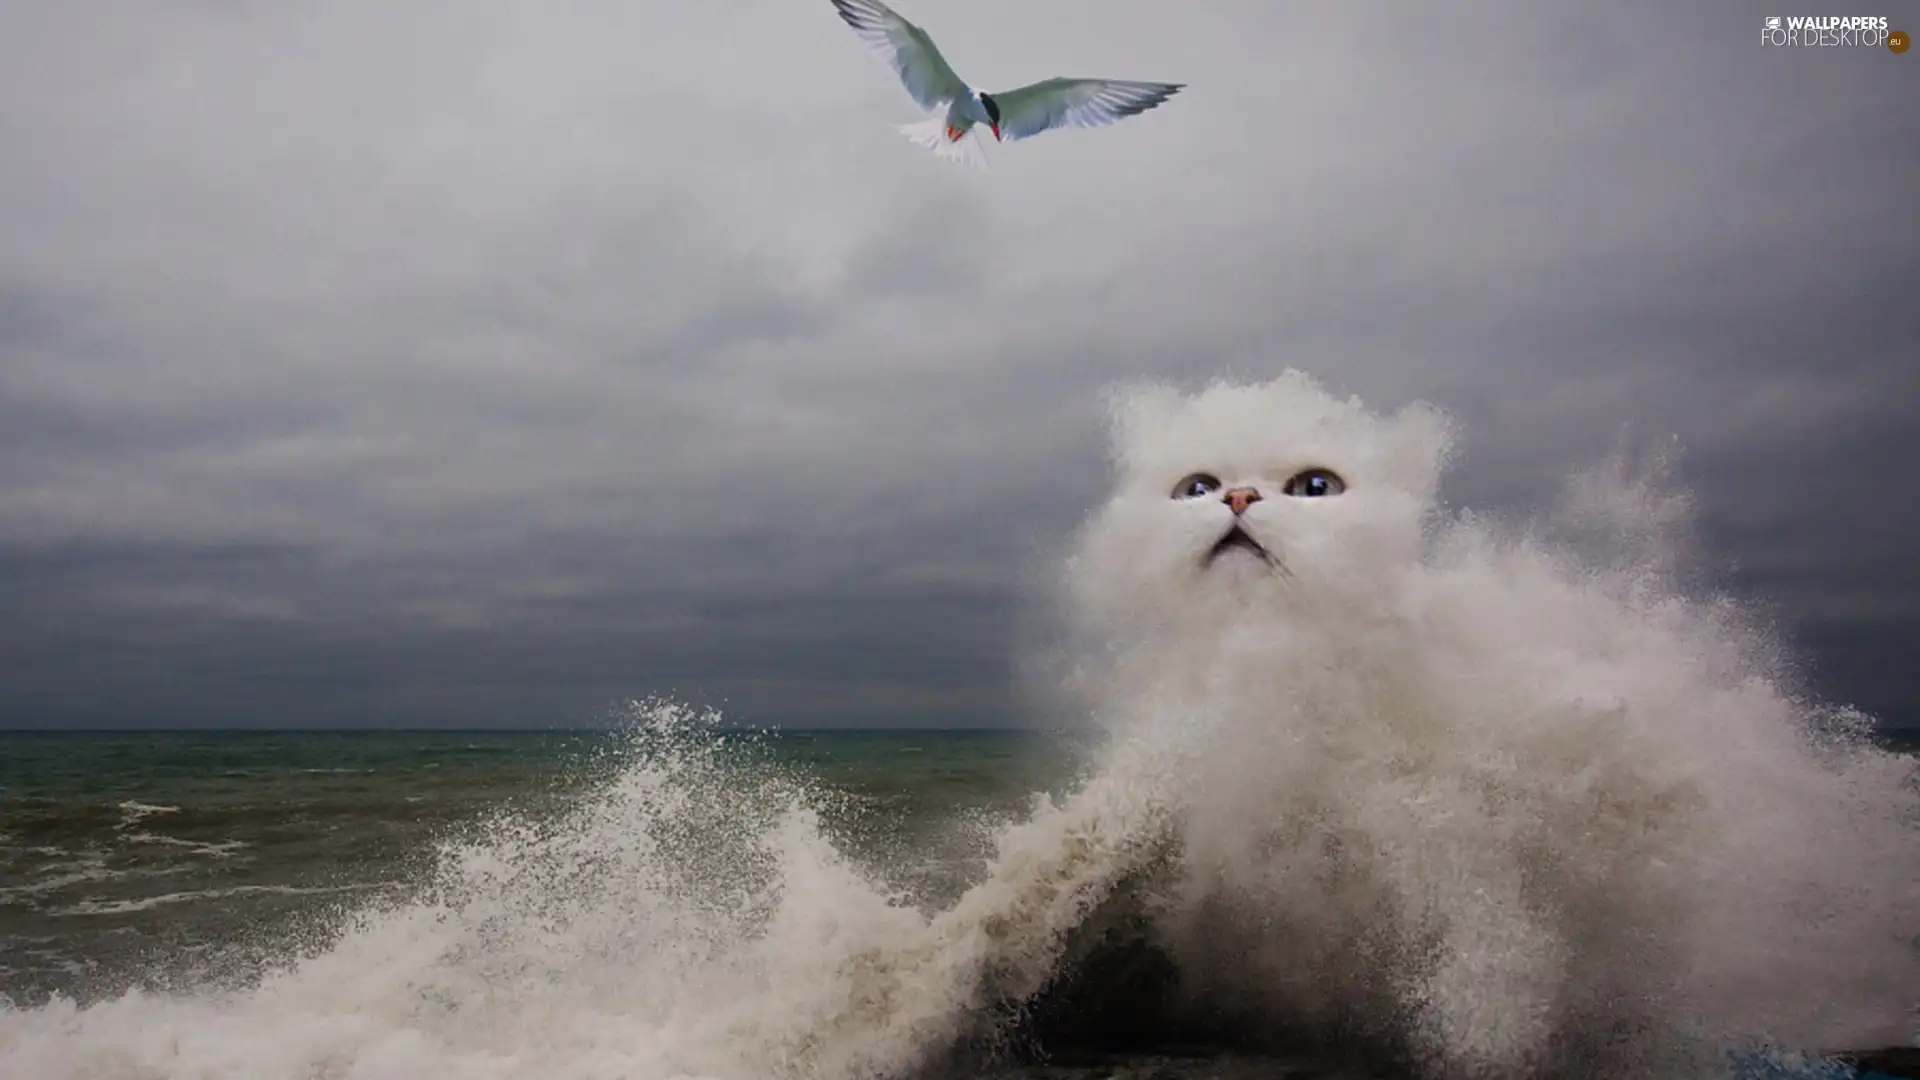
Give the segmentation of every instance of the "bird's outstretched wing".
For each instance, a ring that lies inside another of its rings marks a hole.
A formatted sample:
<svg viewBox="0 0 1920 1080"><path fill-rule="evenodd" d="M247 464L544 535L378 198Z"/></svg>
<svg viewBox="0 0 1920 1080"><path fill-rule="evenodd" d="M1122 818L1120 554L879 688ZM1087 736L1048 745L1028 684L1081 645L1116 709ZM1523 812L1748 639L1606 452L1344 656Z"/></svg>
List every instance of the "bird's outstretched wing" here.
<svg viewBox="0 0 1920 1080"><path fill-rule="evenodd" d="M1002 140L1011 141L1030 137L1054 128L1103 126L1161 105L1182 88L1184 84L1116 80L1053 78L992 96L1000 109Z"/></svg>
<svg viewBox="0 0 1920 1080"><path fill-rule="evenodd" d="M923 108L931 110L967 93L966 85L951 68L925 32L900 16L878 0L832 0L840 15L855 32L896 71L909 93Z"/></svg>

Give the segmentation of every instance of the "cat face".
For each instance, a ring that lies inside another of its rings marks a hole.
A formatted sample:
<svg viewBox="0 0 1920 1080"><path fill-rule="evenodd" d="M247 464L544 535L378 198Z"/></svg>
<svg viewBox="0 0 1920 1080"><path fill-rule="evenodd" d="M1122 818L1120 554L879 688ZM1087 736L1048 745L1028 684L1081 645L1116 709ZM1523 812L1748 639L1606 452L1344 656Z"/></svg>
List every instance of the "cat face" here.
<svg viewBox="0 0 1920 1080"><path fill-rule="evenodd" d="M1372 416L1355 400L1336 400L1306 375L1291 371L1265 384L1216 383L1190 397L1158 386L1124 390L1113 398L1113 442L1118 471L1116 490L1085 531L1074 570L1081 601L1094 608L1124 607L1128 619L1206 618L1241 604L1265 608L1365 588L1419 560L1422 520L1431 507L1448 440L1448 425L1440 413L1420 404L1388 417Z"/></svg>

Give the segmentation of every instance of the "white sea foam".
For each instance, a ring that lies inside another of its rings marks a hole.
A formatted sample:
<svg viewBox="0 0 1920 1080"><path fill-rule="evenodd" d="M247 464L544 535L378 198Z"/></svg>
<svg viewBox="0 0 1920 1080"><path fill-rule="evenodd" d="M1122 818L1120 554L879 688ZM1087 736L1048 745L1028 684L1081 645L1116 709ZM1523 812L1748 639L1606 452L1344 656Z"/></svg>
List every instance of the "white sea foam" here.
<svg viewBox="0 0 1920 1080"><path fill-rule="evenodd" d="M183 891L115 901L101 900L86 900L50 913L61 916L90 916L127 914L175 904L201 902L255 894L296 896L348 893L380 889L386 887L378 884L349 884L336 886L311 886L254 885Z"/></svg>
<svg viewBox="0 0 1920 1080"><path fill-rule="evenodd" d="M341 938L243 993L160 996L138 993L84 1007L61 1001L33 1010L0 1010L0 1053L22 1077L394 1077L440 1074L467 1077L844 1077L899 1074L968 1030L993 1001L1026 997L1048 977L1065 935L1133 860L1129 852L1166 829L1147 795L1167 785L1136 782L1173 766L1164 749L1141 740L1081 797L1047 805L1000 837L993 875L949 910L927 915L859 871L828 842L801 786L726 766L716 741L699 738L693 713L674 705L649 706L643 753L617 780L557 822L503 817L473 841L447 846L431 893L411 903L367 908Z"/></svg>
<svg viewBox="0 0 1920 1080"><path fill-rule="evenodd" d="M1683 1075L1688 1047L1741 1036L1807 1047L1912 1034L1916 795L1912 767L1859 741L1856 717L1799 703L1778 650L1731 605L1685 591L1675 503L1623 473L1598 472L1578 485L1573 514L1517 530L1435 512L1430 499L1446 428L1421 410L1380 421L1295 379L1264 389L1221 390L1199 407L1153 391L1124 396L1121 491L1087 530L1070 576L1076 685L1111 732L1082 785L995 832L985 878L949 906L928 912L835 848L803 782L736 764L685 707L646 704L630 762L561 818L506 817L444 849L425 895L365 906L342 933L245 989L0 1009L0 1058L20 1080L148 1078L814 1078L899 1077L1047 981L1088 913L1147 870L1159 934L1198 989L1260 1021L1331 1022L1407 1044L1433 1072L1496 1076L1572 1060L1648 1066L1616 1075ZM1350 475L1352 490L1297 520L1277 497L1260 515L1285 574L1241 563L1195 578L1191 547L1212 526L1191 506L1169 525L1166 470L1272 473L1308 456Z"/></svg>
<svg viewBox="0 0 1920 1080"><path fill-rule="evenodd" d="M127 800L117 804L122 813L121 821L117 827L122 830L128 829L147 817L177 813L181 809L176 806L143 803L133 800Z"/></svg>
<svg viewBox="0 0 1920 1080"><path fill-rule="evenodd" d="M1443 416L1419 406L1382 418L1292 375L1262 386L1216 385L1191 398L1148 387L1117 398L1119 491L1088 528L1069 580L1080 629L1078 686L1122 736L1202 716L1217 727L1179 783L1182 870L1168 883L1160 929L1196 984L1255 1019L1333 1024L1398 1041L1435 1074L1682 1075L1715 1062L1723 1040L1771 1040L1798 1047L1909 1041L1920 996L1920 797L1913 762L1868 745L1865 716L1806 702L1781 648L1734 603L1693 589L1688 500L1672 486L1670 453L1630 469L1623 459L1573 478L1562 504L1534 521L1507 525L1439 509L1433 497L1451 431ZM1218 499L1170 499L1178 481L1196 471L1267 494L1239 520L1281 565L1199 560L1235 515ZM1288 478L1318 466L1345 477L1346 493L1312 500L1281 495Z"/></svg>
<svg viewBox="0 0 1920 1080"><path fill-rule="evenodd" d="M122 872L108 868L104 855L84 854L77 858L49 864L37 868L41 876L25 883L0 886L0 902L25 901L43 894L75 886L122 876Z"/></svg>
<svg viewBox="0 0 1920 1080"><path fill-rule="evenodd" d="M224 858L248 846L247 842L238 840L214 841L198 841L144 832L126 834L125 840L130 843L139 843L178 848L218 858Z"/></svg>

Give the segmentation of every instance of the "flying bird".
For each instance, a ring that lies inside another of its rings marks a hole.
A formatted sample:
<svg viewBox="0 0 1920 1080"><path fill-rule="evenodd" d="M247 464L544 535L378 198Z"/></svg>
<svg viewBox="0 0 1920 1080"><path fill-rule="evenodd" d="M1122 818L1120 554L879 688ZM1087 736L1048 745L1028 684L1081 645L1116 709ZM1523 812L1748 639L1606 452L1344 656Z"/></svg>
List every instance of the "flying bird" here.
<svg viewBox="0 0 1920 1080"><path fill-rule="evenodd" d="M925 120L897 126L901 133L944 158L984 165L984 150L973 130L985 123L998 141L1015 141L1057 128L1102 126L1161 105L1185 84L1082 78L1053 78L997 94L971 87L952 70L927 33L877 0L831 0L841 16L856 33L895 70L913 99L931 114Z"/></svg>

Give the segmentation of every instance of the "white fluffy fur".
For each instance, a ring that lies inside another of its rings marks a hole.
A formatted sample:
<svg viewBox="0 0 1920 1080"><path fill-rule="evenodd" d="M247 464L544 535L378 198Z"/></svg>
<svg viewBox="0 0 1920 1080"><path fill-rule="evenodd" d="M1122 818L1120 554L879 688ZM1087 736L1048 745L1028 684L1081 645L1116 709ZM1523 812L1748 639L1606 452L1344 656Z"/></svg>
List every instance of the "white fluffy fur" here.
<svg viewBox="0 0 1920 1080"><path fill-rule="evenodd" d="M1688 1076L1715 1069L1723 1040L1774 1040L1800 1049L1905 1041L1915 1034L1920 857L1914 763L1867 746L1856 714L1801 704L1779 648L1724 599L1689 594L1673 573L1687 503L1613 467L1577 477L1565 506L1519 531L1442 513L1435 498L1451 425L1426 405L1380 417L1292 372L1264 385L1216 384L1193 396L1139 386L1114 397L1117 489L1088 525L1067 575L1083 658L1078 685L1122 738L1169 725L1204 731L1203 747L1181 787L1183 867L1168 890L1160 929L1198 987L1260 1019L1340 1026L1403 1044L1437 1076ZM1232 519L1220 500L1172 500L1174 484L1196 470L1263 492L1245 520L1285 571L1236 557L1204 568L1199 559ZM1339 496L1291 500L1280 485L1306 467L1331 468L1349 487Z"/></svg>

